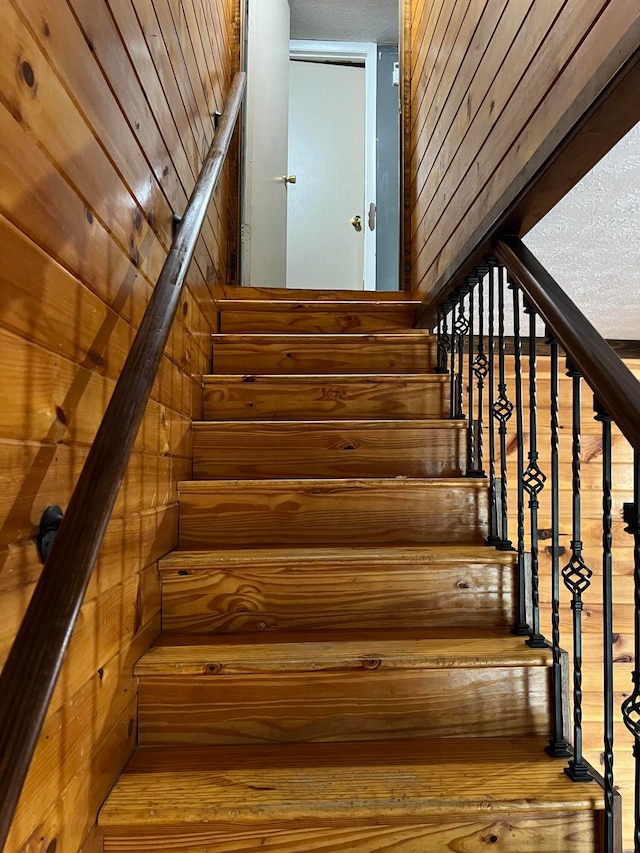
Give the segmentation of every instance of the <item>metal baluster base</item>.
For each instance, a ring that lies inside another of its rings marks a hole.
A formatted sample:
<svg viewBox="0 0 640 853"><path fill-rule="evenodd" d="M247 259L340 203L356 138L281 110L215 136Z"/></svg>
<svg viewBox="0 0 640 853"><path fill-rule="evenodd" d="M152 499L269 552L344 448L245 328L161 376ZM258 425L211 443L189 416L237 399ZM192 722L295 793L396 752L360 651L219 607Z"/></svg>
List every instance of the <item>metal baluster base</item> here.
<svg viewBox="0 0 640 853"><path fill-rule="evenodd" d="M557 742L555 739L551 738L544 751L552 758L566 758L571 756L572 752L566 742L562 740ZM568 768L564 768L566 772ZM571 761L568 763L571 765Z"/></svg>
<svg viewBox="0 0 640 853"><path fill-rule="evenodd" d="M576 764L572 758L568 763L568 766L564 768L564 772L573 782L592 782L594 780L590 773L588 766L583 762Z"/></svg>

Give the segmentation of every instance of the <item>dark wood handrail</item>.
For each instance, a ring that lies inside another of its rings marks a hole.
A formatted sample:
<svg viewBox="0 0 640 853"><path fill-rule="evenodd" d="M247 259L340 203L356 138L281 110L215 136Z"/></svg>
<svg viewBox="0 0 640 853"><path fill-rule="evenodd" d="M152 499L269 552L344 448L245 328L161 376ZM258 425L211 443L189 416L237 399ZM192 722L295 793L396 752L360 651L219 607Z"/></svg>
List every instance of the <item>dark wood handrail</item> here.
<svg viewBox="0 0 640 853"><path fill-rule="evenodd" d="M10 826L62 664L151 392L207 210L227 154L244 93L246 74L236 73L219 126L126 361L66 511L65 516L0 677L0 849L4 848Z"/></svg>
<svg viewBox="0 0 640 853"><path fill-rule="evenodd" d="M523 290L527 298L550 328L572 363L581 373L600 402L636 451L640 452L640 383L624 363L542 265L518 237L508 236L497 241L494 248L495 254Z"/></svg>

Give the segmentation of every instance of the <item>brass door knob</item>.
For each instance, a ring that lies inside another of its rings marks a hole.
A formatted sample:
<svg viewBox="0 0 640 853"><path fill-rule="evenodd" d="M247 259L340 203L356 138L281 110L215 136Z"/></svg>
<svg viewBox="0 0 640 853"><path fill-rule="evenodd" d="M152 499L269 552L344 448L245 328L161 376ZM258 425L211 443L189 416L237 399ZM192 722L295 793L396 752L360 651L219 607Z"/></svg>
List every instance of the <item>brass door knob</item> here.
<svg viewBox="0 0 640 853"><path fill-rule="evenodd" d="M289 176L285 175L285 176L281 177L285 184L294 184L297 182L297 178L294 174Z"/></svg>
<svg viewBox="0 0 640 853"><path fill-rule="evenodd" d="M362 220L360 216L356 214L350 221L352 225L357 232L362 232Z"/></svg>

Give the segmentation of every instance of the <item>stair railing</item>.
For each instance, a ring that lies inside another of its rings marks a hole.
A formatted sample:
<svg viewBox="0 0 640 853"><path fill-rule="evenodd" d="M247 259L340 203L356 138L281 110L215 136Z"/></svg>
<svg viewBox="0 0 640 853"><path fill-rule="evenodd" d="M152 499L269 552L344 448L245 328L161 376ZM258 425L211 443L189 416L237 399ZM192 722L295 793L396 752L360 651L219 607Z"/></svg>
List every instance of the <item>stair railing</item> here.
<svg viewBox="0 0 640 853"><path fill-rule="evenodd" d="M469 443L466 476L487 476L490 496L487 544L517 553L518 609L512 630L534 648L551 647L553 707L551 735L546 751L554 758L569 759L564 771L572 781L584 783L598 779L604 790L604 851L613 853L619 849L620 822L616 818L617 802L613 771L614 747L612 589L612 424L616 424L633 450L633 501L623 506L627 532L634 536L635 670L632 676L633 690L622 706L622 719L634 738L636 777L634 851L640 853L640 382L519 238L509 236L496 241L491 255L447 295L447 301L437 306L438 372L451 371L451 417L465 416L460 403L466 390ZM593 571L586 562L581 534L581 405L583 383L593 391L595 419L601 423L602 459L602 553L589 559L601 559L603 620L602 644L604 669L602 776L585 761L583 753L583 596L589 593ZM559 349L565 353L572 390L571 440L571 538L569 558L561 568L559 442ZM571 703L563 691L563 655L560 631L561 579L571 596L572 661L573 679ZM538 357L542 346L549 369L549 469L542 471L538 441L542 403L538 390ZM540 613L540 536L550 540L550 641L542 633ZM507 536L510 516L508 475L515 481L515 545ZM551 530L539 530L540 497L549 495ZM505 366L507 346L513 359L513 387L507 388ZM510 337L505 334L506 307L510 303ZM473 321L463 333L459 320L468 314ZM563 725L571 704L573 709L571 727ZM539 340L540 322L547 333L543 343ZM465 345L467 373L466 389L463 367ZM515 446L515 461L507 459ZM524 505L528 497L528 520Z"/></svg>
<svg viewBox="0 0 640 853"><path fill-rule="evenodd" d="M244 95L246 74L236 73L211 145L141 323L73 493L62 522L0 677L0 850L4 847L17 804L69 643L162 358L195 248L227 154Z"/></svg>

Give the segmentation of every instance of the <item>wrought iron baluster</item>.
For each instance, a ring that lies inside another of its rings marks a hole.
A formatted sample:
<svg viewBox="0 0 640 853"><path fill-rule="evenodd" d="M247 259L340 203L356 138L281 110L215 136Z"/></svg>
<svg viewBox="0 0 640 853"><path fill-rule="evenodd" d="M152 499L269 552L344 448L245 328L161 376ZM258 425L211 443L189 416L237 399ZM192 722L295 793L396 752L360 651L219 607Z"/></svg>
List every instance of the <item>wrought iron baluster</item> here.
<svg viewBox="0 0 640 853"><path fill-rule="evenodd" d="M493 258L488 258L489 267L488 284L488 367L488 411L489 453L489 485L490 507L490 526L487 545L499 546L501 540L498 534L496 476L495 461L495 441L494 418L495 394L495 347L494 324L495 294L495 279L497 267L497 261Z"/></svg>
<svg viewBox="0 0 640 853"><path fill-rule="evenodd" d="M508 285L513 292L514 338L514 369L516 409L517 467L517 542L518 564L518 620L512 629L512 633L519 636L529 636L530 630L526 615L525 551L525 527L523 474L524 470L524 436L522 386L522 360L520 326L520 299L518 286L512 282Z"/></svg>
<svg viewBox="0 0 640 853"><path fill-rule="evenodd" d="M508 507L507 484L507 423L512 416L513 404L508 400L505 373L504 299L504 270L503 266L497 266L498 301L498 356L499 360L498 397L494 402L492 414L498 424L500 450L500 529L499 540L496 546L499 550L512 550L512 544L508 537Z"/></svg>
<svg viewBox="0 0 640 853"><path fill-rule="evenodd" d="M535 309L525 301L525 312L529 317L529 394L530 438L529 463L522 477L524 490L529 494L530 522L530 540L532 599L532 619L531 632L527 644L534 648L546 647L546 641L540 630L539 595L538 518L539 501L538 496L544 487L546 477L539 467L538 462L539 455L537 449L537 387L536 314Z"/></svg>
<svg viewBox="0 0 640 853"><path fill-rule="evenodd" d="M447 318L448 310L448 304L439 306L438 315L439 319L438 326L437 353L437 363L434 372L438 374L444 374L448 373L448 355L450 347L450 337L448 331L448 322Z"/></svg>
<svg viewBox="0 0 640 853"><path fill-rule="evenodd" d="M475 461L475 431L474 408L474 343L475 313L474 309L475 289L477 282L477 277L468 277L467 282L469 290L469 319L468 342L468 404L467 455L466 476L473 476Z"/></svg>
<svg viewBox="0 0 640 853"><path fill-rule="evenodd" d="M457 335L456 331L457 313L457 294L451 296L450 302L451 310L451 326L450 349L450 418L453 419L456 415L456 403L457 399L456 388L456 351Z"/></svg>
<svg viewBox="0 0 640 853"><path fill-rule="evenodd" d="M456 379L456 393L455 418L460 420L465 419L463 403L463 395L464 387L463 382L465 338L469 328L469 322L466 316L464 302L469 289L466 285L459 289L459 307L456 320L455 327L457 342L457 355L458 359Z"/></svg>
<svg viewBox="0 0 640 853"><path fill-rule="evenodd" d="M484 279L488 270L484 267L476 267L478 300L478 339L477 352L473 361L473 373L476 379L478 395L478 404L477 408L478 414L476 440L476 450L473 468L468 471L466 475L479 478L486 476L483 468L484 456L484 386L488 371L488 363L484 348Z"/></svg>
<svg viewBox="0 0 640 853"><path fill-rule="evenodd" d="M560 580L559 557L559 388L558 365L558 342L548 330L547 341L550 347L550 399L551 481L551 579L553 674L553 732L545 751L554 758L563 758L571 755L563 735L563 709L560 637Z"/></svg>
<svg viewBox="0 0 640 853"><path fill-rule="evenodd" d="M589 782L593 780L588 767L583 758L582 715L582 627L583 595L590 586L593 571L586 565L582 556L583 544L581 537L581 373L568 364L567 375L572 378L572 537L571 545L572 553L570 560L562 569L562 575L565 585L572 595L571 607L573 618L574 659L573 666L573 697L574 703L573 726L573 756L564 772L575 782Z"/></svg>
<svg viewBox="0 0 640 853"><path fill-rule="evenodd" d="M634 536L634 654L635 668L632 674L633 691L622 704L622 712L625 725L634 738L633 753L635 761L634 833L634 853L640 853L640 453L634 451L634 502L624 504L624 519L627 525L625 530Z"/></svg>
<svg viewBox="0 0 640 853"><path fill-rule="evenodd" d="M613 756L614 734L613 698L613 623L612 578L612 486L611 417L598 400L594 399L595 419L602 423L602 481L603 535L602 539L603 557L603 651L604 675L604 756L605 838L605 853L614 853L614 785Z"/></svg>

